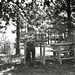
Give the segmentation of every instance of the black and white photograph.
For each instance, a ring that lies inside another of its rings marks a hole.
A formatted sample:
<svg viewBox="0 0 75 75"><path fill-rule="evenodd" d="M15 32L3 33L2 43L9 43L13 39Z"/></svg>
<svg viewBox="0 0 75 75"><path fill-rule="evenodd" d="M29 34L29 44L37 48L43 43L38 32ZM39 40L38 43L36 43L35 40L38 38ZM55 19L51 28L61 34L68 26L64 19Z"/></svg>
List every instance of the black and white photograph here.
<svg viewBox="0 0 75 75"><path fill-rule="evenodd" d="M0 0L0 75L75 75L75 0Z"/></svg>

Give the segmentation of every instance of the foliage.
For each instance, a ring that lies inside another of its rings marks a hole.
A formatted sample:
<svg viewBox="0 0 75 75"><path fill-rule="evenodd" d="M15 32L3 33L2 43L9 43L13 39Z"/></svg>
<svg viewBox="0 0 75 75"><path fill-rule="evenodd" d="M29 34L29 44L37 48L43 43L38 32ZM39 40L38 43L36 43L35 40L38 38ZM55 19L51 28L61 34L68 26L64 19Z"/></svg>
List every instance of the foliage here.
<svg viewBox="0 0 75 75"><path fill-rule="evenodd" d="M68 27L70 26L70 28L73 28L74 24L73 25L74 19L74 17L72 17L75 11L73 11L75 8L75 4L74 6L75 2L74 0L58 0L60 1L55 0L55 2L51 2L54 4L54 11L55 9L54 15L57 17L55 18L57 22L56 23L58 22L58 26L60 23L60 28L63 24L64 25ZM69 20L71 23L69 25Z"/></svg>
<svg viewBox="0 0 75 75"><path fill-rule="evenodd" d="M51 28L56 28L57 30L55 31L59 31L60 33L60 31L64 32L65 30L70 28L71 30L74 26L75 18L74 9L75 11L75 1L73 0L33 0L29 2L25 2L25 0L23 0L19 3L18 1L14 2L15 1L9 1L7 2L3 1L0 5L1 6L3 6L0 9L2 8L2 10L0 12L2 11L2 16L3 14L2 18L5 22L6 20L6 25L9 25L10 23L10 18L12 22L16 22L15 23L15 24L13 23L13 25L18 26L20 25L21 30L22 29L30 26L31 27L35 29L35 30L42 31L47 31L45 30L50 29L52 32ZM19 30L15 30L19 33L20 33ZM18 40L19 42L19 38L18 36Z"/></svg>
<svg viewBox="0 0 75 75"><path fill-rule="evenodd" d="M63 1L59 0L60 1L55 0L49 0L41 1L39 0L38 2L35 0L30 1L32 2L27 3L24 1L20 2L22 3L14 2L3 2L3 19L7 21L7 25L8 23L10 18L12 18L12 21L16 21L17 15L18 17L18 21L22 28L27 27L25 26L30 25L36 27L43 25L45 22L45 26L48 24L49 27L51 24L55 27L67 26L65 25L67 25L68 15L70 12L71 20L71 25L74 25L74 19L75 21L74 17L75 13L74 15L75 4L74 6L75 1L74 0L70 0L70 9L69 6L69 1L65 0L61 0Z"/></svg>
<svg viewBox="0 0 75 75"><path fill-rule="evenodd" d="M0 47L0 53L3 54L12 54L10 53L11 51L10 43L11 42L7 41L3 43L4 39L0 44L1 44Z"/></svg>

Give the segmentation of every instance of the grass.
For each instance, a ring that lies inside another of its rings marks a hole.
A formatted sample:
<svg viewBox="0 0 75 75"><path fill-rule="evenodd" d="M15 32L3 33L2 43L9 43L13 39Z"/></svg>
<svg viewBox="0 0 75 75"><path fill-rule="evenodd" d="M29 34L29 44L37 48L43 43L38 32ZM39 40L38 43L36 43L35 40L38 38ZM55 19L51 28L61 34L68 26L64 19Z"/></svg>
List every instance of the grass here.
<svg viewBox="0 0 75 75"><path fill-rule="evenodd" d="M12 70L7 72L8 73L2 74L5 75L10 75L8 74L13 75L75 75L75 72L74 61L69 60L65 60L64 59L63 64L59 64L59 62L54 60L46 60L46 65L42 65L38 60L36 63L37 67L29 66L30 67L25 67L25 65L24 64L14 65L15 69ZM11 65L10 65L8 63L7 67L6 65L7 68L8 66L9 65L10 68L10 66L13 66Z"/></svg>

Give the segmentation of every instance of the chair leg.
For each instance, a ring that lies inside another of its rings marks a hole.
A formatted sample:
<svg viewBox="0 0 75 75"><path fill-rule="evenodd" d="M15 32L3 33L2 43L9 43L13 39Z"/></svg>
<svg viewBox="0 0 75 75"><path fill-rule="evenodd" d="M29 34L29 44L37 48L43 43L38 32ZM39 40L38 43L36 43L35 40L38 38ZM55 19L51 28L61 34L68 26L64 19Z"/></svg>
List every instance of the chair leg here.
<svg viewBox="0 0 75 75"><path fill-rule="evenodd" d="M54 51L53 53L54 57L56 57L56 53Z"/></svg>
<svg viewBox="0 0 75 75"><path fill-rule="evenodd" d="M61 63L62 65L62 61L61 57L60 52L59 50L57 54L60 65Z"/></svg>
<svg viewBox="0 0 75 75"><path fill-rule="evenodd" d="M54 61L56 59L56 55L57 56L55 51L54 50L53 55Z"/></svg>

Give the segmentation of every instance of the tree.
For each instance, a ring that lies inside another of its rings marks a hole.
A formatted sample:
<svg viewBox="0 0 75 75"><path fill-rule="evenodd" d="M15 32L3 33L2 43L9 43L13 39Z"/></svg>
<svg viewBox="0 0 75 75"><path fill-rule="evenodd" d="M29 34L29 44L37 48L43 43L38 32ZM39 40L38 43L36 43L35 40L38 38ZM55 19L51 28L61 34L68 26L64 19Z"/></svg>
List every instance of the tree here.
<svg viewBox="0 0 75 75"><path fill-rule="evenodd" d="M16 27L16 36L17 34L16 43L16 54L20 54L19 43L20 35L20 31L19 33L20 29L19 26L20 28L18 17L19 12L20 14L19 9L19 8L17 4L10 1L6 2L4 0L3 5L3 9L2 7L3 13L3 18L2 16L3 20L7 21L6 22L6 25L9 25L9 20L12 19L12 21L16 21L16 25L15 23Z"/></svg>
<svg viewBox="0 0 75 75"><path fill-rule="evenodd" d="M16 2L12 1L5 2L5 0L2 4L3 8L2 7L3 11L2 9L3 13L3 20L7 21L6 22L6 26L7 25L9 24L9 20L11 17L12 21L16 21L17 25L16 26L17 30L16 28L17 36L17 43L16 50L16 54L20 53L19 45L20 39L20 27L23 28L27 27L28 26L32 26L34 28L38 28L38 30L42 30L40 29L46 30L46 28L50 27L59 28L65 26L67 26L68 31L70 32L71 27L73 26L72 22L74 22L74 14L71 12L74 12L75 4L74 6L75 1L71 0L57 0L59 1L55 0L45 0L44 2L44 0L37 2L37 0L33 0L30 2L25 2L25 0L23 0L19 3L17 0ZM68 16L63 15L65 14ZM60 32L62 30L61 28ZM66 31L66 28L65 29Z"/></svg>
<svg viewBox="0 0 75 75"><path fill-rule="evenodd" d="M74 25L73 24L74 20L73 22L74 18L72 16L73 12L75 12L74 9L75 11L75 4L74 6L75 2L74 0L54 0L56 1L52 0L51 1L50 3L53 3L54 7L53 8L54 11L55 9L54 14L55 15L57 20L59 19L58 23L61 22L62 24L62 21L65 26L67 26L68 32L70 35L71 29L73 29ZM64 13L68 16L65 17L65 15L60 15L63 13ZM65 21L63 22L62 20L63 20ZM60 25L62 25L61 23Z"/></svg>
<svg viewBox="0 0 75 75"><path fill-rule="evenodd" d="M16 21L16 36L17 34L16 43L16 54L20 54L19 44L20 42L20 26L22 28L23 27L27 27L25 26L26 20L25 15L28 16L28 14L26 12L28 10L25 10L23 4L26 4L23 2L24 3L20 2L22 3L17 2L19 1L13 2L10 0L8 1L7 2L5 1L2 2L3 9L2 7L3 14L3 18L2 16L3 20L7 21L6 22L6 25L9 25L9 20L12 19L12 21ZM29 7L27 8L32 7L30 6L32 5L28 4ZM24 9L25 11L25 12L23 11ZM24 14L24 13L25 13L26 14Z"/></svg>

